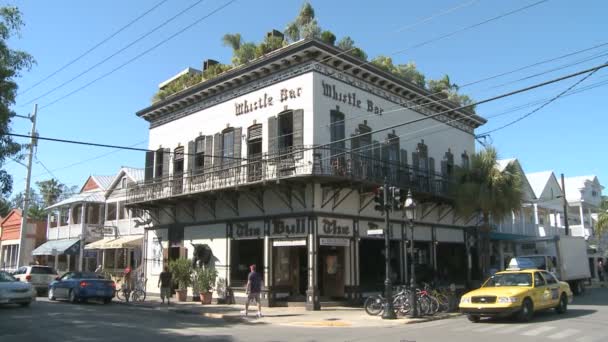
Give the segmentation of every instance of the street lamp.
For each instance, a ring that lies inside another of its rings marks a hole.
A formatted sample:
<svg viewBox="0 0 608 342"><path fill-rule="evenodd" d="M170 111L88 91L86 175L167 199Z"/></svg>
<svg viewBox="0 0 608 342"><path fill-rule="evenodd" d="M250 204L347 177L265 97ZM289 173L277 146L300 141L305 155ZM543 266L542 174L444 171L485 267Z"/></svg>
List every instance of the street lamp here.
<svg viewBox="0 0 608 342"><path fill-rule="evenodd" d="M411 190L408 190L408 194L404 204L404 210L407 221L411 231L410 238L410 252L411 265L410 296L410 317L414 318L418 317L418 313L416 295L417 297L416 290L415 263L414 260L414 222L416 214L416 205L412 197Z"/></svg>

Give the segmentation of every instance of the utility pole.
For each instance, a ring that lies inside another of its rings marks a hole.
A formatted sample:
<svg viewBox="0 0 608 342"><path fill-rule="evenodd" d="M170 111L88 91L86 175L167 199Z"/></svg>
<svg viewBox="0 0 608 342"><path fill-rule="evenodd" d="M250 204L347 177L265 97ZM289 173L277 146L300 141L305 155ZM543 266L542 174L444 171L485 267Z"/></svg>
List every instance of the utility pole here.
<svg viewBox="0 0 608 342"><path fill-rule="evenodd" d="M562 172L561 177L562 195L564 210L565 233L566 236L570 235L569 225L568 218L568 203L566 197L565 183L564 179L564 175Z"/></svg>
<svg viewBox="0 0 608 342"><path fill-rule="evenodd" d="M17 267L22 266L25 258L24 248L27 235L27 227L28 213L30 201L30 186L32 163L33 155L35 146L37 143L36 125L37 109L37 104L35 104L33 114L27 117L32 123L31 140L29 150L27 169L26 184L24 199L20 232L20 240L18 250Z"/></svg>
<svg viewBox="0 0 608 342"><path fill-rule="evenodd" d="M383 197L385 216L385 257L385 294L386 302L382 318L385 319L396 319L396 315L394 311L392 293L391 269L390 260L391 262L390 245L390 222L389 213L392 208L393 198L392 199L393 194L389 192L389 188L387 180L385 176L384 185Z"/></svg>

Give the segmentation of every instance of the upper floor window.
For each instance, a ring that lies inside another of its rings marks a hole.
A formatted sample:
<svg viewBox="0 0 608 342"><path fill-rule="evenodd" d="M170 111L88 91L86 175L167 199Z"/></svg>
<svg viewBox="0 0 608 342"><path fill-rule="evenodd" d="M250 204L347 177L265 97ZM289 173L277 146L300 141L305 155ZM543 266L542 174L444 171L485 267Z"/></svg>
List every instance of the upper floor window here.
<svg viewBox="0 0 608 342"><path fill-rule="evenodd" d="M155 170L154 177L156 178L160 178L164 176L164 174L162 174L168 170L164 170L165 161L168 157L169 156L165 156L165 150L161 148L156 151L155 162Z"/></svg>
<svg viewBox="0 0 608 342"><path fill-rule="evenodd" d="M278 116L278 139L279 153L289 149L293 146L293 135L294 131L293 126L293 112L289 111Z"/></svg>
<svg viewBox="0 0 608 342"><path fill-rule="evenodd" d="M183 174L184 170L184 147L176 147L174 151L173 173L176 176Z"/></svg>
<svg viewBox="0 0 608 342"><path fill-rule="evenodd" d="M59 225L62 226L68 225L69 219L69 210L66 208L60 210L60 220Z"/></svg>
<svg viewBox="0 0 608 342"><path fill-rule="evenodd" d="M279 154L291 153L295 147L300 149L303 145L303 122L304 114L302 109L295 110L287 110L278 114L278 116L268 118L268 153L271 159ZM286 157L290 156L297 159L302 158L303 154L301 151L284 156Z"/></svg>
<svg viewBox="0 0 608 342"><path fill-rule="evenodd" d="M82 209L82 205L77 205L72 208L72 221L74 224L78 224L81 223L81 217Z"/></svg>
<svg viewBox="0 0 608 342"><path fill-rule="evenodd" d="M108 221L112 221L117 219L117 203L115 202L109 202L111 203L107 203L106 207L107 209L106 216L106 220Z"/></svg>
<svg viewBox="0 0 608 342"><path fill-rule="evenodd" d="M598 192L594 190L592 190L592 195L593 197L597 197L598 196Z"/></svg>
<svg viewBox="0 0 608 342"><path fill-rule="evenodd" d="M120 185L122 189L126 189L127 187L127 179L128 178L124 177L121 179L121 183L120 184L122 185Z"/></svg>
<svg viewBox="0 0 608 342"><path fill-rule="evenodd" d="M234 151L235 139L235 133L233 128L230 128L223 131L222 136L222 150L221 154L222 158L222 164L223 166L232 164L234 161L234 155L235 149Z"/></svg>
<svg viewBox="0 0 608 342"><path fill-rule="evenodd" d="M330 110L330 138L331 142L340 141L331 145L335 149L339 149L343 150L345 147L345 140L344 142L345 134L345 115L338 110L340 109Z"/></svg>
<svg viewBox="0 0 608 342"><path fill-rule="evenodd" d="M126 203L122 202L118 202L117 205L118 215L118 219L121 220L127 218L128 212L127 214L127 209L124 204Z"/></svg>
<svg viewBox="0 0 608 342"><path fill-rule="evenodd" d="M195 140L194 153L195 154L194 159L194 169L195 173L197 173L203 170L205 163L205 138L206 137L203 136L199 137Z"/></svg>

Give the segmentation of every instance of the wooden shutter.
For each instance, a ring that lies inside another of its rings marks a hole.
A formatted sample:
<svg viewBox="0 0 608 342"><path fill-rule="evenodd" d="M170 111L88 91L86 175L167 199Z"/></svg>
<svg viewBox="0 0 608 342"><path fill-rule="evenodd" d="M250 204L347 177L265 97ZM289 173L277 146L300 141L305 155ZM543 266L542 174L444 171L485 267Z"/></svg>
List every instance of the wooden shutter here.
<svg viewBox="0 0 608 342"><path fill-rule="evenodd" d="M145 164L145 173L144 180L147 181L151 180L153 178L154 170L154 156L155 152L153 151L148 151L147 153L146 151Z"/></svg>
<svg viewBox="0 0 608 342"><path fill-rule="evenodd" d="M268 155L270 161L274 161L277 156L278 152L278 137L277 139L278 131L278 122L277 117L273 116L268 118Z"/></svg>
<svg viewBox="0 0 608 342"><path fill-rule="evenodd" d="M207 172L211 170L213 161L212 157L213 153L213 136L209 135L205 137L205 149L204 172Z"/></svg>
<svg viewBox="0 0 608 342"><path fill-rule="evenodd" d="M294 154L294 158L300 159L303 158L303 152L301 152L303 148L304 142L303 126L304 124L303 119L304 113L302 109L298 109L293 111L293 146L294 150L300 151Z"/></svg>
<svg viewBox="0 0 608 342"><path fill-rule="evenodd" d="M168 177L170 173L169 166L170 168L170 159L171 155L170 150L169 148L165 148L164 150L163 148L163 164L162 175L161 173L160 177Z"/></svg>
<svg viewBox="0 0 608 342"><path fill-rule="evenodd" d="M223 138L221 133L216 133L214 136L214 146L213 155L214 165L214 169L218 170L221 166Z"/></svg>
<svg viewBox="0 0 608 342"><path fill-rule="evenodd" d="M195 152L196 154L195 147L195 142L193 141L189 141L187 147L186 155L185 156L185 160L187 160L187 164L185 168L184 169L186 174L191 173L189 174L193 174L194 169L195 157Z"/></svg>
<svg viewBox="0 0 608 342"><path fill-rule="evenodd" d="M230 164L233 166L237 166L242 165L240 158L241 158L242 150L242 129L243 128L239 127L234 129L234 141L233 148L234 146L233 162Z"/></svg>

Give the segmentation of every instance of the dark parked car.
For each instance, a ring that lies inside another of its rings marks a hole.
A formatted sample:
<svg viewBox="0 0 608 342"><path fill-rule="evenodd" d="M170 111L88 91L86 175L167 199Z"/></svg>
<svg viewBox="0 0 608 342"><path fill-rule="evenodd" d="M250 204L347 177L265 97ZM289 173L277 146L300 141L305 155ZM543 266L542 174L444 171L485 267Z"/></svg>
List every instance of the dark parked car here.
<svg viewBox="0 0 608 342"><path fill-rule="evenodd" d="M116 284L111 280L107 280L95 273L87 272L68 272L49 284L48 297L50 300L61 299L67 299L73 303L90 299L96 299L103 300L104 303L110 303L115 294L116 288Z"/></svg>

